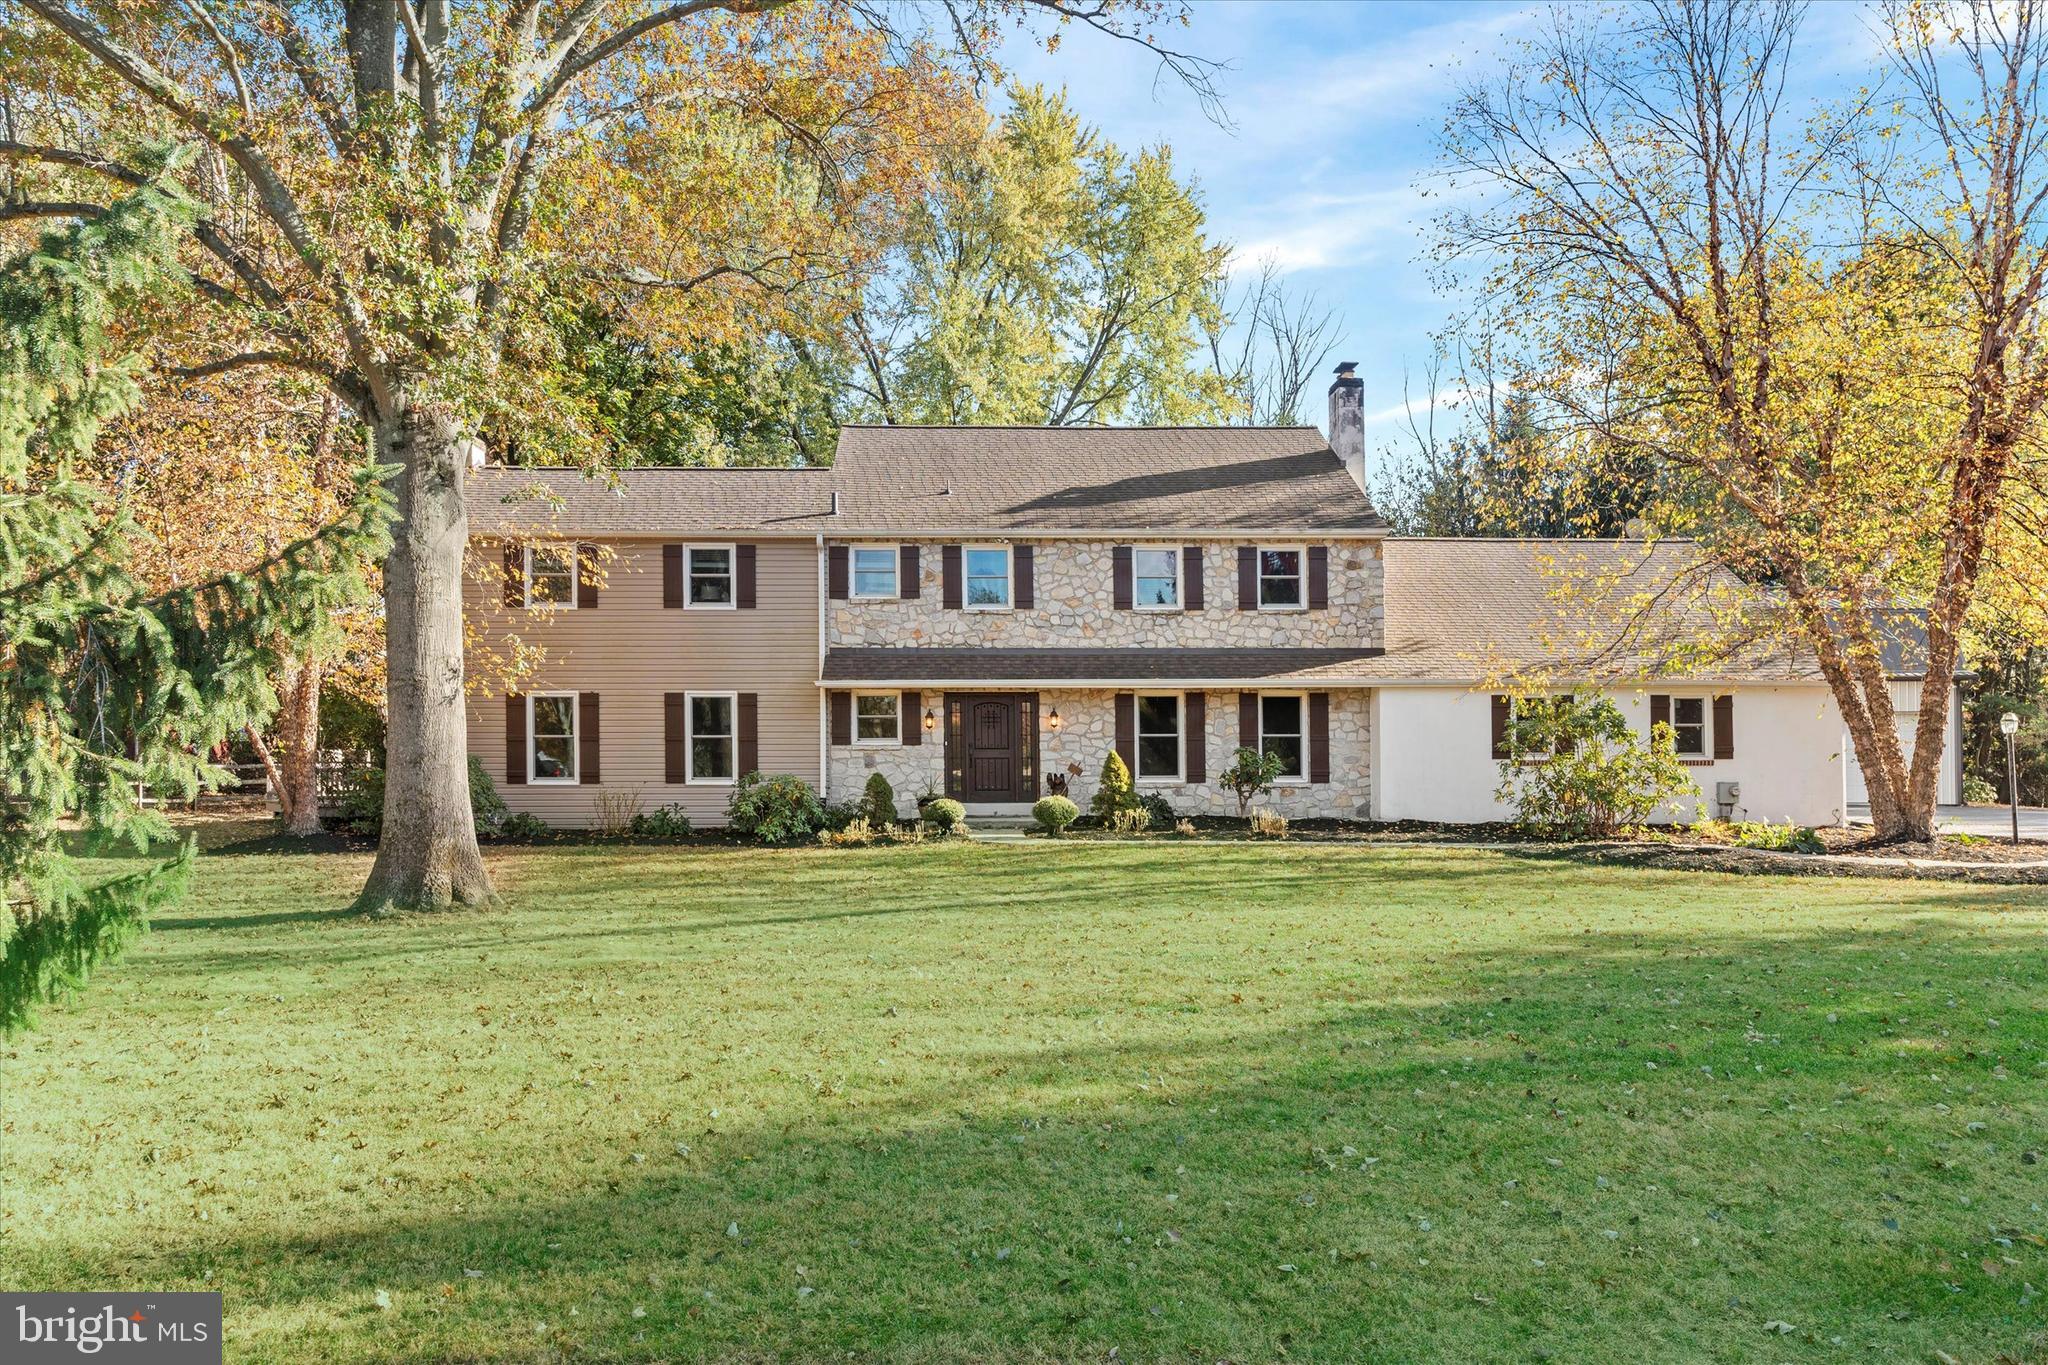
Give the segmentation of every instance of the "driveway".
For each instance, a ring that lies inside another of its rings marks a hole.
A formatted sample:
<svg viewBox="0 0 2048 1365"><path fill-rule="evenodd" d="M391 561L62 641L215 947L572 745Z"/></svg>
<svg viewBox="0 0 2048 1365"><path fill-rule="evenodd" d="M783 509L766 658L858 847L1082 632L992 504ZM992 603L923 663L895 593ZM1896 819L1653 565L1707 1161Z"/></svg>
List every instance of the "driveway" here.
<svg viewBox="0 0 2048 1365"><path fill-rule="evenodd" d="M1999 806L1939 806L1936 811L1938 828L1945 832L2009 838L2011 830L2010 808ZM2020 834L2023 839L2048 841L2048 807L2022 807L2019 812ZM1851 805L1848 809L1848 822L1852 825L1871 824L1868 805Z"/></svg>

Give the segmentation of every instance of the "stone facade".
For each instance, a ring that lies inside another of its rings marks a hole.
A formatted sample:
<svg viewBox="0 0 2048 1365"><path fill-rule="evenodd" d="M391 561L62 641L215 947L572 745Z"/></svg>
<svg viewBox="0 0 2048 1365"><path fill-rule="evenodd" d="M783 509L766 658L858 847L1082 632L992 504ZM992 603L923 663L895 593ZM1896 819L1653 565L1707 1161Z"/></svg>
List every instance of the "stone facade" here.
<svg viewBox="0 0 2048 1365"><path fill-rule="evenodd" d="M1329 604L1326 609L1279 612L1240 610L1237 604L1237 548L1243 541L1203 542L1204 609L1200 612L1115 609L1112 553L1118 541L1034 540L1034 607L1007 611L946 610L943 602L943 542L920 542L920 596L914 599L833 601L827 604L827 645L852 647L1129 648L1265 647L1312 648L1377 647L1383 644L1383 565L1377 541L1364 539L1332 540L1277 536L1262 544L1290 547L1323 544L1329 547ZM1179 543L1148 541L1148 547Z"/></svg>
<svg viewBox="0 0 2048 1365"><path fill-rule="evenodd" d="M1330 783L1280 785L1256 804L1293 818L1371 817L1370 763L1371 735L1369 692L1363 689L1330 690ZM1115 692L1095 689L1042 689L1038 691L1040 772L1068 776L1068 795L1085 811L1094 794L1104 758L1114 746ZM944 735L933 733L917 746L830 745L827 766L830 798L836 802L857 798L872 771L882 771L893 785L902 814L912 814L918 794L944 791ZM1239 746L1236 690L1207 690L1205 756L1208 781L1202 784L1145 782L1141 787L1160 792L1179 814L1236 815L1236 797L1217 780ZM926 692L922 700L940 716L944 716L944 693ZM1061 728L1054 733L1047 721L1055 709L1061 716Z"/></svg>

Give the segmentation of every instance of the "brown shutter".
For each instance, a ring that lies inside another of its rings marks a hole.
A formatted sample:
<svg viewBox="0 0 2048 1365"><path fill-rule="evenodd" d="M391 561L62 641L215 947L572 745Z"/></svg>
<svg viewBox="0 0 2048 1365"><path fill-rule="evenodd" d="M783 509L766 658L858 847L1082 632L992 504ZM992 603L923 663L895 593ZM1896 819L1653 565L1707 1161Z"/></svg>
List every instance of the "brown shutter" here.
<svg viewBox="0 0 2048 1365"><path fill-rule="evenodd" d="M1113 547L1113 608L1119 610L1132 610L1134 603L1134 576L1132 547L1120 545Z"/></svg>
<svg viewBox="0 0 2048 1365"><path fill-rule="evenodd" d="M662 549L663 608L682 608L684 604L684 547L679 544L663 544Z"/></svg>
<svg viewBox="0 0 2048 1365"><path fill-rule="evenodd" d="M1206 716L1205 693L1198 691L1185 693L1183 710L1184 738L1184 781L1194 784L1206 783Z"/></svg>
<svg viewBox="0 0 2048 1365"><path fill-rule="evenodd" d="M1239 746L1257 751L1260 746L1259 730L1260 722L1258 693L1249 691L1243 691L1238 694L1238 712Z"/></svg>
<svg viewBox="0 0 2048 1365"><path fill-rule="evenodd" d="M1201 547L1191 545L1183 548L1182 596L1184 611L1200 611L1204 609L1203 554Z"/></svg>
<svg viewBox="0 0 2048 1365"><path fill-rule="evenodd" d="M921 693L917 691L905 691L900 694L899 705L900 740L903 746L910 747L920 746L922 741L922 706Z"/></svg>
<svg viewBox="0 0 2048 1365"><path fill-rule="evenodd" d="M847 600L849 596L849 566L850 550L846 545L833 545L828 548L828 599L838 601Z"/></svg>
<svg viewBox="0 0 2048 1365"><path fill-rule="evenodd" d="M1653 732L1655 726L1661 724L1669 726L1671 721L1671 697L1667 694L1652 694L1650 698L1650 722Z"/></svg>
<svg viewBox="0 0 2048 1365"><path fill-rule="evenodd" d="M947 544L942 549L943 593L942 602L944 610L961 610L963 606L963 580L962 547L956 544Z"/></svg>
<svg viewBox="0 0 2048 1365"><path fill-rule="evenodd" d="M1509 697L1497 693L1490 698L1491 757L1499 761L1512 756L1509 733L1511 715Z"/></svg>
<svg viewBox="0 0 2048 1365"><path fill-rule="evenodd" d="M920 577L920 550L916 544L906 544L899 547L899 597L906 600L916 600L921 596Z"/></svg>
<svg viewBox="0 0 2048 1365"><path fill-rule="evenodd" d="M1239 547L1237 554L1238 584L1238 609L1244 611L1257 610L1257 553L1255 547Z"/></svg>
<svg viewBox="0 0 2048 1365"><path fill-rule="evenodd" d="M1713 755L1716 760L1733 759L1735 755L1734 745L1733 694L1719 694L1713 697Z"/></svg>
<svg viewBox="0 0 2048 1365"><path fill-rule="evenodd" d="M852 741L852 706L851 693L844 691L832 691L830 695L830 725L829 730L830 742L835 745L850 745Z"/></svg>
<svg viewBox="0 0 2048 1365"><path fill-rule="evenodd" d="M523 547L516 543L507 542L503 549L503 564L504 572L503 601L505 606L517 608L524 606L524 558Z"/></svg>
<svg viewBox="0 0 2048 1365"><path fill-rule="evenodd" d="M1328 784L1331 776L1329 731L1330 709L1330 694L1326 692L1312 692L1308 695L1309 711L1309 782L1317 784Z"/></svg>
<svg viewBox="0 0 2048 1365"><path fill-rule="evenodd" d="M1328 546L1314 545L1307 549L1307 606L1313 610L1328 609Z"/></svg>
<svg viewBox="0 0 2048 1365"><path fill-rule="evenodd" d="M506 781L508 785L522 785L527 783L527 714L525 698L518 694L508 693L505 698L506 764Z"/></svg>
<svg viewBox="0 0 2048 1365"><path fill-rule="evenodd" d="M1014 546L1012 551L1015 607L1019 609L1032 609L1035 604L1034 547L1026 544Z"/></svg>
<svg viewBox="0 0 2048 1365"><path fill-rule="evenodd" d="M671 692L663 695L663 729L664 781L671 784L684 784L687 780L686 749L686 716L687 698L685 693Z"/></svg>
<svg viewBox="0 0 2048 1365"><path fill-rule="evenodd" d="M757 547L753 544L738 544L735 551L736 569L736 609L755 609L757 604Z"/></svg>
<svg viewBox="0 0 2048 1365"><path fill-rule="evenodd" d="M601 782L600 764L601 742L600 707L599 693L594 692L579 693L577 723L579 760L578 764L579 784L594 785Z"/></svg>
<svg viewBox="0 0 2048 1365"><path fill-rule="evenodd" d="M1568 723L1569 714L1575 702L1572 694L1563 694L1553 699L1552 704L1556 710L1555 717L1560 728ZM1570 755L1575 749L1575 743L1569 734L1561 728L1554 741L1554 752L1559 755Z"/></svg>
<svg viewBox="0 0 2048 1365"><path fill-rule="evenodd" d="M600 571L598 561L598 547L593 544L578 544L575 548L575 558L577 566L576 607L580 610L594 610L598 605Z"/></svg>
<svg viewBox="0 0 2048 1365"><path fill-rule="evenodd" d="M1118 692L1115 699L1114 748L1135 778L1135 693Z"/></svg>
<svg viewBox="0 0 2048 1365"><path fill-rule="evenodd" d="M744 692L737 695L736 716L737 776L758 771L760 766L759 753L758 693Z"/></svg>

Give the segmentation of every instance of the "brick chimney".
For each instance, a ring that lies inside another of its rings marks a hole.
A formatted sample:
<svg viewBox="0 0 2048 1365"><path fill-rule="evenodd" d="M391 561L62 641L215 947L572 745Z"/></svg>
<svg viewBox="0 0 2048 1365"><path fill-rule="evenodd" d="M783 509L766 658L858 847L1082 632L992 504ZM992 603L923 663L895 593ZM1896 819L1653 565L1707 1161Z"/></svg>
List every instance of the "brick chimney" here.
<svg viewBox="0 0 2048 1365"><path fill-rule="evenodd" d="M1335 371L1336 377L1329 389L1329 411L1328 438L1330 446L1362 491L1366 491L1366 474L1363 427L1363 381L1354 374L1358 362L1346 361L1338 363Z"/></svg>

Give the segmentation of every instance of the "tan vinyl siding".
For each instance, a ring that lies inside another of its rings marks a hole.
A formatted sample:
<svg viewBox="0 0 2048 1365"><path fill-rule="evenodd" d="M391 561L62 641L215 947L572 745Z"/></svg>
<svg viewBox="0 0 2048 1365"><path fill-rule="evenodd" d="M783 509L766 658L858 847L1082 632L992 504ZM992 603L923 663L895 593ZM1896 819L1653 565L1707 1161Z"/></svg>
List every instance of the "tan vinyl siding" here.
<svg viewBox="0 0 2048 1365"><path fill-rule="evenodd" d="M671 784L664 782L663 695L668 692L752 692L759 696L759 765L765 773L794 773L815 785L819 779L819 698L816 683L819 590L816 548L808 541L756 541L757 606L750 610L673 609L662 606L662 546L654 542L615 543L596 610L529 611L505 606L498 548L487 544L480 558L491 568L465 584L465 608L488 654L505 654L511 637L544 650L543 664L516 684L519 692L597 692L601 698L602 785L505 785L505 702L500 692L468 699L469 747L497 782L510 810L531 812L554 827L583 827L594 823L599 793L637 793L645 810L679 802L699 825L722 824L731 787ZM702 536L690 544L728 544L725 540Z"/></svg>

